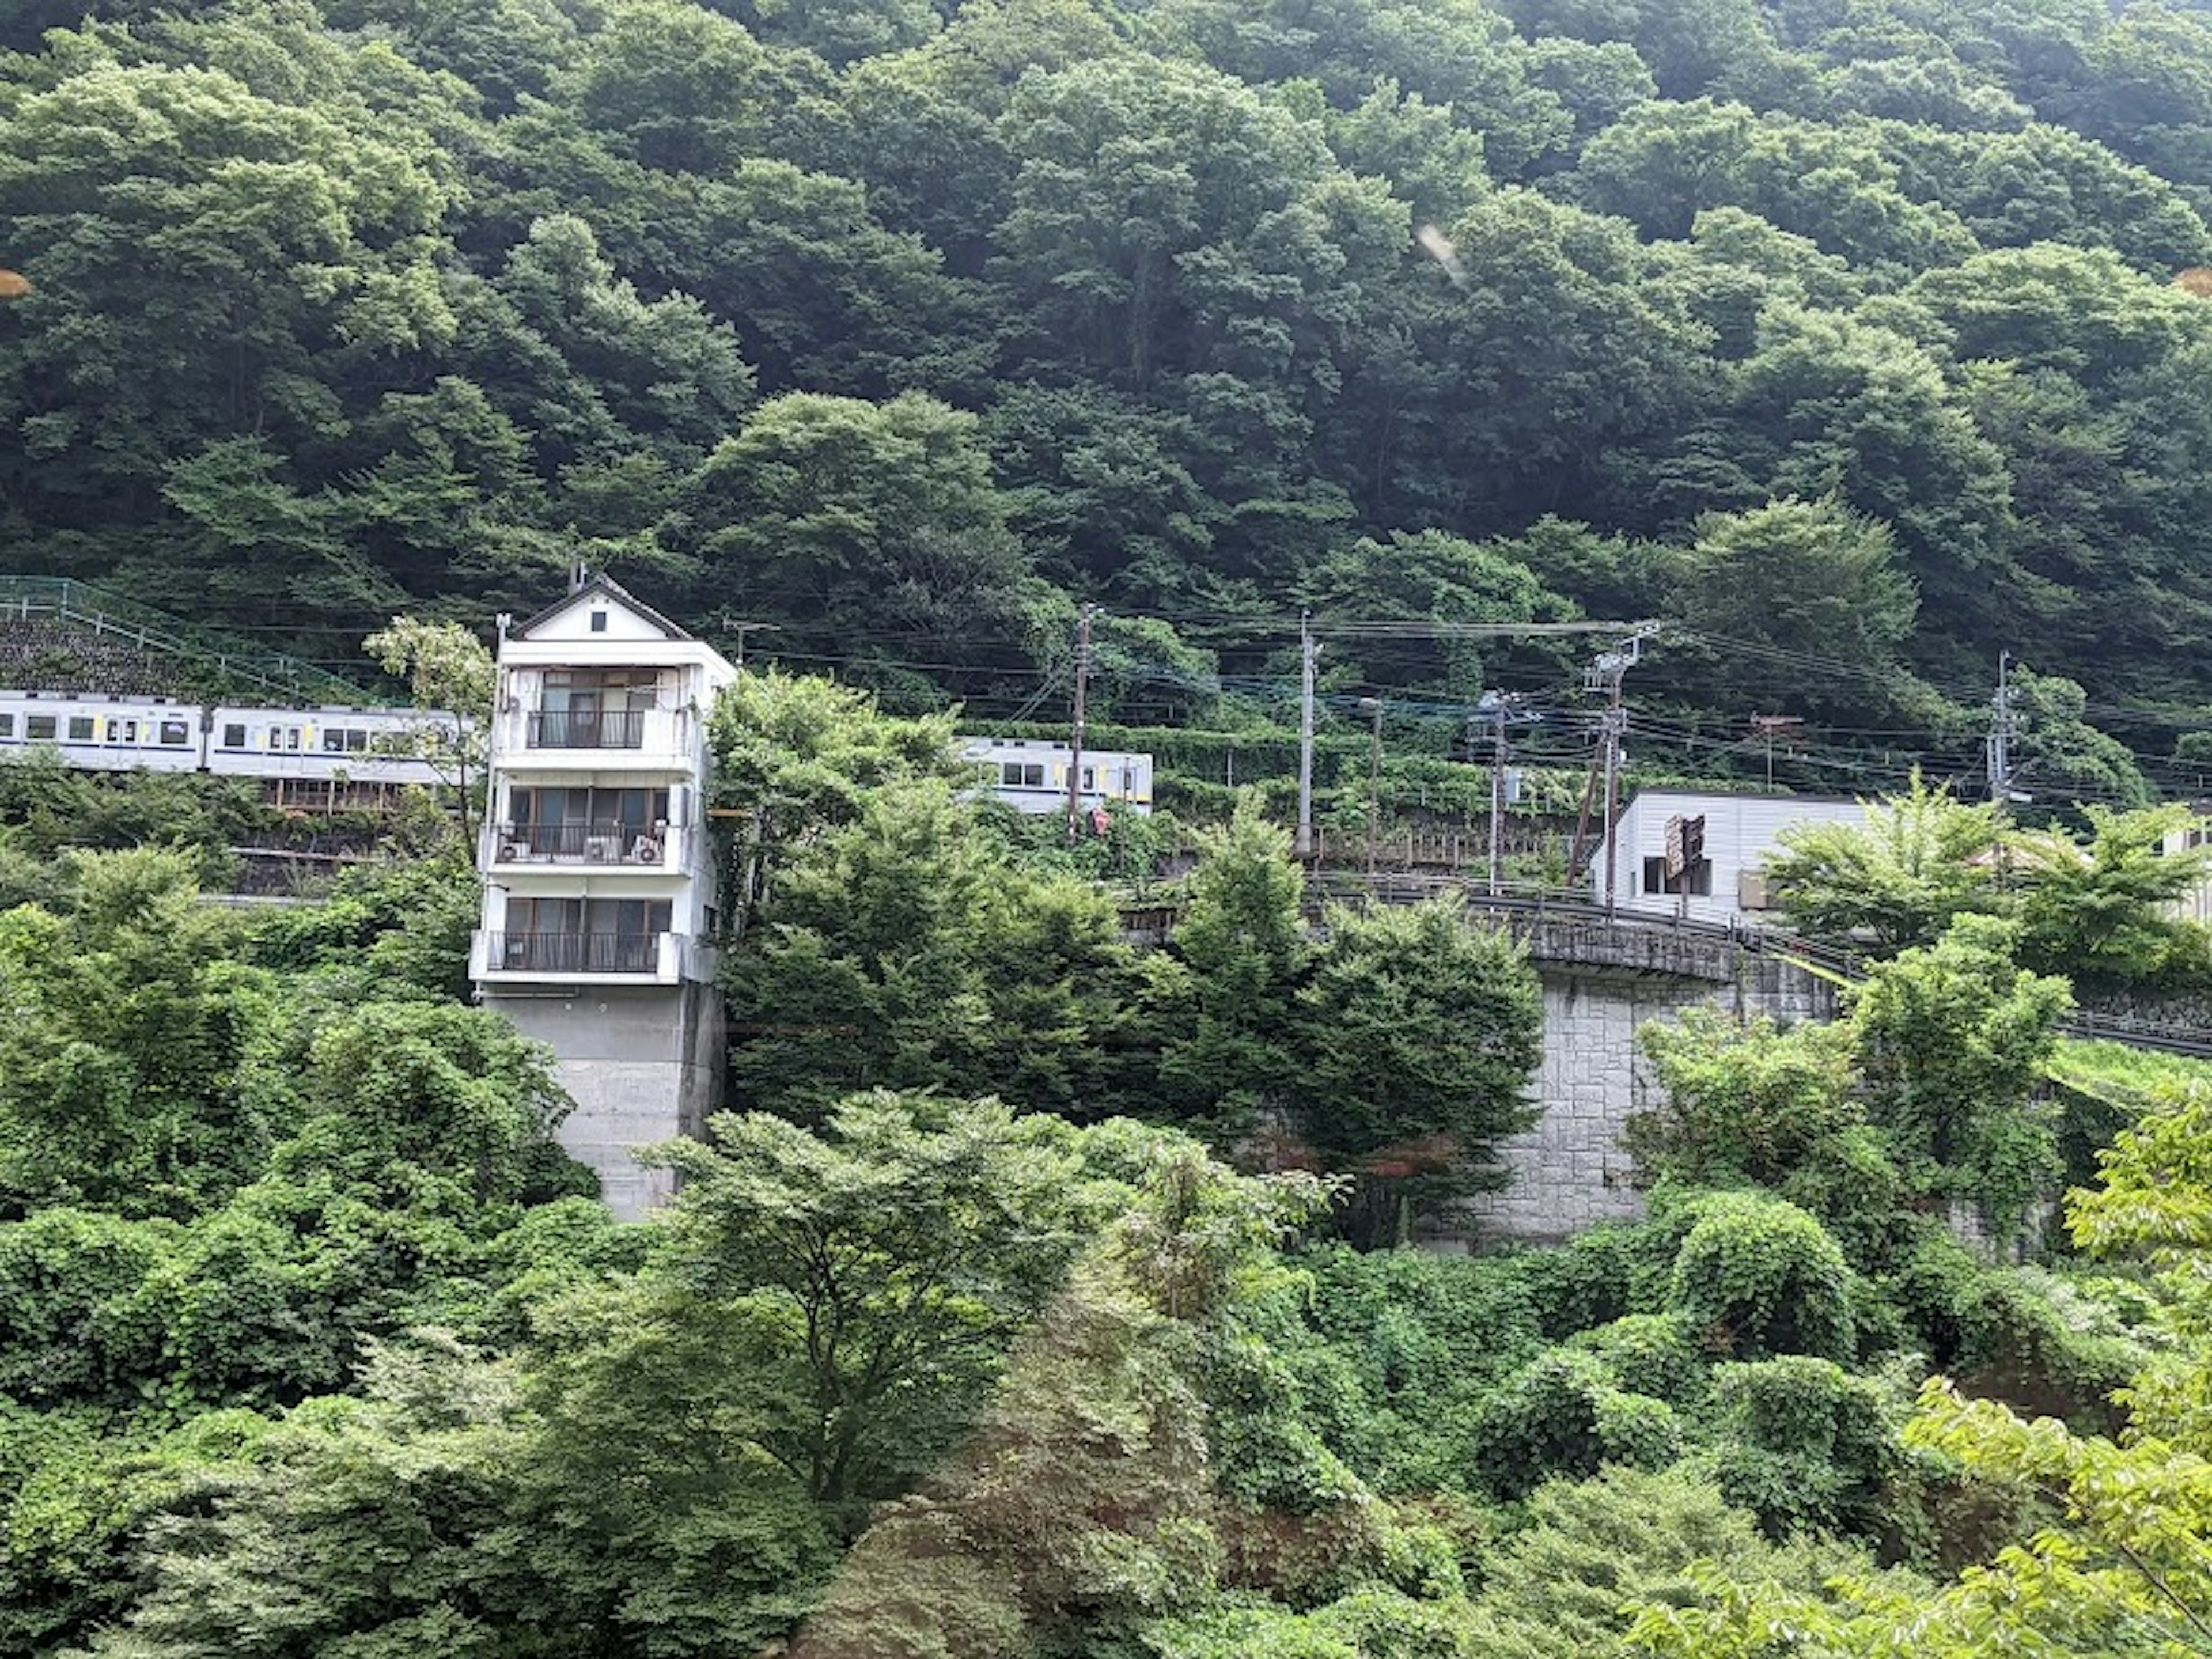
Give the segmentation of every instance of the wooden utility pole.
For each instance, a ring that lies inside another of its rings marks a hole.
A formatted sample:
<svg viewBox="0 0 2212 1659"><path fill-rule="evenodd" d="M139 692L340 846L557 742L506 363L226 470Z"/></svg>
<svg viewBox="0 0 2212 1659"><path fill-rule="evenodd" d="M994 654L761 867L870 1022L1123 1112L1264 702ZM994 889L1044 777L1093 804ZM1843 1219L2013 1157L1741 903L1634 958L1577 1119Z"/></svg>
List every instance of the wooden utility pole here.
<svg viewBox="0 0 2212 1659"><path fill-rule="evenodd" d="M1079 839L1081 819L1080 773L1085 742L1087 681L1091 665L1091 632L1095 607L1087 604L1080 611L1075 665L1066 816L1066 834L1071 844Z"/></svg>
<svg viewBox="0 0 2212 1659"><path fill-rule="evenodd" d="M1315 852L1312 799L1315 716L1316 672L1319 647L1310 633L1310 614L1301 613L1302 686L1297 823L1294 841L1294 854L1301 861L1311 860Z"/></svg>
<svg viewBox="0 0 2212 1659"><path fill-rule="evenodd" d="M1489 706L1492 722L1492 751L1491 770L1491 796L1487 870L1487 892L1492 898L1501 894L1503 848L1502 823L1504 806L1504 780L1508 755L1506 734L1507 698L1504 693L1492 691L1482 700Z"/></svg>

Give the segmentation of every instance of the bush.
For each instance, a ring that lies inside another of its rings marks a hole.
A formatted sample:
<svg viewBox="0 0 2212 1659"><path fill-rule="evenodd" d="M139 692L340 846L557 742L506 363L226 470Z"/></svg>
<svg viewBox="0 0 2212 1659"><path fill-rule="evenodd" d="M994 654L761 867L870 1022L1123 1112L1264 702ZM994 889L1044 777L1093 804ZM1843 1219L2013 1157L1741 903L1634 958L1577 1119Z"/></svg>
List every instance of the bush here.
<svg viewBox="0 0 2212 1659"><path fill-rule="evenodd" d="M1619 1383L1685 1409L1700 1404L1711 1393L1709 1367L1698 1346L1694 1327L1679 1314L1629 1316L1573 1337L1568 1346L1598 1357Z"/></svg>
<svg viewBox="0 0 2212 1659"><path fill-rule="evenodd" d="M1680 1455L1680 1431L1673 1411L1663 1401L1622 1389L1607 1364L1594 1353L1555 1347L1530 1362L1483 1402L1474 1436L1475 1471L1485 1486L1499 1498L1517 1498L1552 1475L1592 1475L1606 1462L1661 1468Z"/></svg>
<svg viewBox="0 0 2212 1659"><path fill-rule="evenodd" d="M1705 1200L1675 1259L1669 1290L1672 1306L1696 1326L1710 1349L1748 1358L1796 1352L1842 1360L1851 1358L1856 1342L1851 1306L1852 1276L1839 1247L1813 1217L1788 1202L1744 1194L1723 1194Z"/></svg>
<svg viewBox="0 0 2212 1659"><path fill-rule="evenodd" d="M1631 1119L1626 1140L1646 1182L1663 1178L1716 1186L1742 1179L1773 1188L1814 1159L1863 1120L1864 1111L1852 1092L1851 1031L1840 1024L1804 1024L1784 1030L1765 1017L1742 1024L1709 1008L1691 1008L1675 1023L1653 1021L1638 1031L1638 1042L1652 1059L1665 1091L1665 1104Z"/></svg>
<svg viewBox="0 0 2212 1659"><path fill-rule="evenodd" d="M1511 1257L1547 1340L1555 1341L1630 1315L1665 1311L1675 1243L1662 1218L1650 1224L1598 1226L1556 1248L1531 1251ZM1663 1207L1655 1200L1655 1215Z"/></svg>
<svg viewBox="0 0 2212 1659"><path fill-rule="evenodd" d="M1721 1367L1715 1377L1720 1414L1715 1448L1706 1455L1713 1475L1727 1501L1754 1512L1768 1535L1778 1539L1806 1528L1878 1536L1883 1527L1885 1488L1903 1456L1890 1418L1889 1404L1878 1383L1850 1375L1826 1359L1790 1355L1762 1362Z"/></svg>
<svg viewBox="0 0 2212 1659"><path fill-rule="evenodd" d="M2034 1270L1993 1267L1977 1260L1949 1231L1932 1227L1887 1288L1936 1366L1954 1375L1970 1393L1999 1399L2024 1411L2055 1416L2090 1431L2116 1432L2124 1416L2111 1397L2145 1361L2144 1351L2123 1334L2118 1322L2060 1279Z"/></svg>

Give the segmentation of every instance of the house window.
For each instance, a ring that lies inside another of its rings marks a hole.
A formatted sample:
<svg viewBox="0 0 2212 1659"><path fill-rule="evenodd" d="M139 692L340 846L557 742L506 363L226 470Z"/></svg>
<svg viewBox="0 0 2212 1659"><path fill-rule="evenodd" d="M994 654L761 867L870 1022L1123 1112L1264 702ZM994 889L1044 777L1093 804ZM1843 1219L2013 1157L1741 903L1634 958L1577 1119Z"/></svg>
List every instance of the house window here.
<svg viewBox="0 0 2212 1659"><path fill-rule="evenodd" d="M57 716L33 714L27 717L27 739L33 741L52 741L57 734Z"/></svg>
<svg viewBox="0 0 2212 1659"><path fill-rule="evenodd" d="M1712 890L1712 860L1700 858L1686 866L1681 877L1671 882L1665 874L1665 860L1661 857L1648 857L1643 860L1642 891L1648 895L1665 894L1709 896Z"/></svg>
<svg viewBox="0 0 2212 1659"><path fill-rule="evenodd" d="M590 631L596 633L604 633L607 631L608 614L605 610L595 610L590 613Z"/></svg>
<svg viewBox="0 0 2212 1659"><path fill-rule="evenodd" d="M222 746L228 749L243 749L246 744L246 727L241 723L228 723L223 726Z"/></svg>
<svg viewBox="0 0 2212 1659"><path fill-rule="evenodd" d="M70 716L68 720L67 733L68 741L88 743L94 740L94 720L89 716Z"/></svg>

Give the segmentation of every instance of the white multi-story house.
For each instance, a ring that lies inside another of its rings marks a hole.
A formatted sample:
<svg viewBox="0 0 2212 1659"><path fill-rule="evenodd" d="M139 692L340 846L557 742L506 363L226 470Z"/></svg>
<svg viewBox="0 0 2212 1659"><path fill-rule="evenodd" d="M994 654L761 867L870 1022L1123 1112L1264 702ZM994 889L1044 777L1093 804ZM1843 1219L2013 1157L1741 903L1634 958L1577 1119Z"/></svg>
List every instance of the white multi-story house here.
<svg viewBox="0 0 2212 1659"><path fill-rule="evenodd" d="M1771 908L1763 866L1767 856L1779 852L1783 830L1814 823L1864 823L1864 803L1848 799L1645 788L1626 803L1615 821L1613 856L1613 902L1618 910L1719 922L1761 916ZM1589 878L1594 902L1606 902L1607 856L1601 846L1590 863Z"/></svg>
<svg viewBox="0 0 2212 1659"><path fill-rule="evenodd" d="M601 576L520 625L502 626L489 763L486 822L477 859L485 889L471 969L483 1002L553 1049L560 1081L576 1103L559 1134L564 1147L598 1172L610 1206L634 1218L668 1193L668 1173L639 1168L632 1149L698 1132L717 1101L725 1035L715 975L718 878L706 826L707 714L737 672L719 653Z"/></svg>

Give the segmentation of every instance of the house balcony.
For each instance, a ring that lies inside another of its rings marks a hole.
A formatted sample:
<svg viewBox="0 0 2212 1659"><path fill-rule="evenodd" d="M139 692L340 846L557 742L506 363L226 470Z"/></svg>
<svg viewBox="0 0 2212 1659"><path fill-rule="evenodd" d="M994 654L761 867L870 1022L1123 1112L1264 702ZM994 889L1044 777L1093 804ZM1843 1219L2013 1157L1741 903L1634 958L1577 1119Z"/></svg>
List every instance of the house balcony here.
<svg viewBox="0 0 2212 1659"><path fill-rule="evenodd" d="M472 937L471 976L486 982L549 981L673 985L681 981L687 957L686 943L672 933L633 933L566 932L512 932L482 930Z"/></svg>
<svg viewBox="0 0 2212 1659"><path fill-rule="evenodd" d="M696 765L696 722L689 708L654 708L602 711L549 710L518 707L507 709L498 718L495 735L496 764L506 769L538 768L598 773L690 770Z"/></svg>
<svg viewBox="0 0 2212 1659"><path fill-rule="evenodd" d="M550 866L678 874L684 869L683 835L662 822L646 828L614 821L549 823L496 823L489 827L487 869L499 873Z"/></svg>

